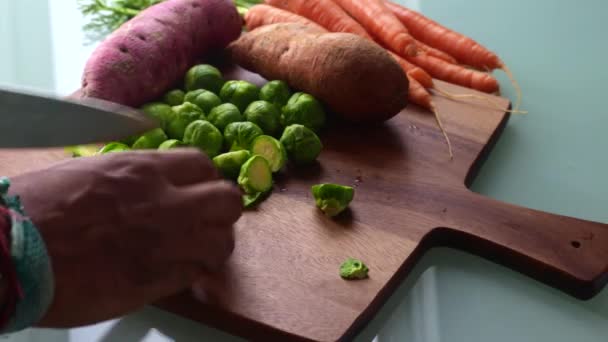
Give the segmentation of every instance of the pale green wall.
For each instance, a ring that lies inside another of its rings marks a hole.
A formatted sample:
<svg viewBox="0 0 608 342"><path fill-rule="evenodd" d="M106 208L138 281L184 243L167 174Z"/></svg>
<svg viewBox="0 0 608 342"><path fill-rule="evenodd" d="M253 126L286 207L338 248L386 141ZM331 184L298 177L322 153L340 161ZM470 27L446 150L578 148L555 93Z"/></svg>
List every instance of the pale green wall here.
<svg viewBox="0 0 608 342"><path fill-rule="evenodd" d="M11 84L47 90L54 90L54 83L53 60L49 13L47 0L0 0L0 84Z"/></svg>

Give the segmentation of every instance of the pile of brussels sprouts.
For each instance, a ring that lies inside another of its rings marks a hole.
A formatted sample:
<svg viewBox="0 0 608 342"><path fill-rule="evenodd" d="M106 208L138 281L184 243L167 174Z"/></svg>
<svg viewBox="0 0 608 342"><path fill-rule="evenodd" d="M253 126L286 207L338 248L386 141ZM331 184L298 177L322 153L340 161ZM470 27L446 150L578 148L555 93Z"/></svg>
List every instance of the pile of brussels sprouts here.
<svg viewBox="0 0 608 342"><path fill-rule="evenodd" d="M310 164L316 160L323 147L318 135L325 126L326 114L321 103L310 94L292 91L286 83L280 80L273 80L260 87L244 80L225 80L219 69L207 64L193 66L186 74L183 89L171 90L157 101L142 106L142 111L159 120L160 127L145 133L119 142L111 142L102 147L96 154L119 152L137 149L156 149L163 150L187 146L196 147L209 156L225 178L236 181L244 193L244 206L249 207L254 206L272 190L274 174L282 170L288 162L298 165ZM327 206L327 200L316 197L320 185L313 191L319 207L330 216L335 216L345 208L352 199L352 188L329 184L323 186L337 196L331 196L332 205ZM344 197L343 192L351 195Z"/></svg>

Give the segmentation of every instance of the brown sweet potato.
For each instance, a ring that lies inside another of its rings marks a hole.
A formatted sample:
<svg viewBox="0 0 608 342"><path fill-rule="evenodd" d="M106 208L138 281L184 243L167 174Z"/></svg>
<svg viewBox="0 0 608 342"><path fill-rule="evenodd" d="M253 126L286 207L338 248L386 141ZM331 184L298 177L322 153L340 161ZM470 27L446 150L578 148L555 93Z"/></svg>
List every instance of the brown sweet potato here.
<svg viewBox="0 0 608 342"><path fill-rule="evenodd" d="M96 49L88 60L83 74L81 96L93 97L130 106L137 107L160 96L182 78L189 68L211 51L222 49L241 34L242 22L235 6L231 0L167 0L144 10L105 39Z"/></svg>
<svg viewBox="0 0 608 342"><path fill-rule="evenodd" d="M350 33L327 33L302 24L290 23L278 23L259 27L247 33L242 34L240 38L229 44L227 49L235 62L244 68L259 74L267 79L282 79L294 88L311 94L323 102L335 113L345 119L354 122L380 122L390 119L406 107L407 103L409 82L406 75L392 57L381 47L375 43Z"/></svg>

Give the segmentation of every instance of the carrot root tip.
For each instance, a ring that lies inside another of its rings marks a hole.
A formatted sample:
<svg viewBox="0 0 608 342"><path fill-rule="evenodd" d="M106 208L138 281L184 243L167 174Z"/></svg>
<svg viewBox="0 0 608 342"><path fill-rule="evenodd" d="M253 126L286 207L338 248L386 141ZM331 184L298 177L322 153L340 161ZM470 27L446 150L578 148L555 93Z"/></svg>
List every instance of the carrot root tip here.
<svg viewBox="0 0 608 342"><path fill-rule="evenodd" d="M449 138L440 118L439 113L436 107L432 104L431 104L430 108L434 115L436 121L446 141L450 158L450 160L453 160L453 151L451 143Z"/></svg>
<svg viewBox="0 0 608 342"><path fill-rule="evenodd" d="M434 91L448 98L453 100L464 99L468 98L469 99L476 99L485 101L493 105L491 108L497 110L507 112L514 114L526 114L529 112L516 109L509 110L502 108L498 103L487 97L473 94L453 94L435 87Z"/></svg>
<svg viewBox="0 0 608 342"><path fill-rule="evenodd" d="M516 96L517 96L516 102L514 108L515 111L518 111L521 104L522 93L521 88L510 70L505 64L501 62L500 67L505 73L508 77L512 84L516 92Z"/></svg>

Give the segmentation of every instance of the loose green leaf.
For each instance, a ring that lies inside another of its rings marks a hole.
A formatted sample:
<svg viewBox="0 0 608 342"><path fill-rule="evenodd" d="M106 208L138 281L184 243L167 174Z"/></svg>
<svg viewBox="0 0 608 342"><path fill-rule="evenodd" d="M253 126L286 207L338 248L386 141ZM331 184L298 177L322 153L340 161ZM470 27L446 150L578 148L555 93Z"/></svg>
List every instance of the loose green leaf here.
<svg viewBox="0 0 608 342"><path fill-rule="evenodd" d="M318 184L311 187L316 206L324 212L328 217L335 217L346 209L354 197L354 190L352 187L335 184Z"/></svg>
<svg viewBox="0 0 608 342"><path fill-rule="evenodd" d="M65 151L70 154L73 158L84 157L92 156L96 154L99 149L99 145L76 145L78 146L73 146L65 147Z"/></svg>
<svg viewBox="0 0 608 342"><path fill-rule="evenodd" d="M120 142L111 142L102 147L97 153L98 154L105 154L109 153L122 152L131 150L131 148L125 144Z"/></svg>
<svg viewBox="0 0 608 342"><path fill-rule="evenodd" d="M360 260L353 258L348 258L340 267L340 275L343 279L350 280L355 280L364 279L368 277L369 268Z"/></svg>

